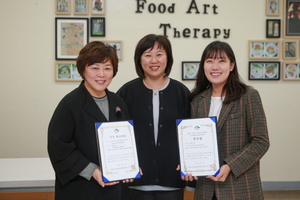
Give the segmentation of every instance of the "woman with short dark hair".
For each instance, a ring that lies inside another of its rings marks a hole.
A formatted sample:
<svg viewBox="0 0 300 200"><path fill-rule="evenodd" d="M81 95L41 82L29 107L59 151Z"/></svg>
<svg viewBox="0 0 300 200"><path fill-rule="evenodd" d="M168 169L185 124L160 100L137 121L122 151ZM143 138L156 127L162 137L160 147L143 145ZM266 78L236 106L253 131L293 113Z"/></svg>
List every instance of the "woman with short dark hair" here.
<svg viewBox="0 0 300 200"><path fill-rule="evenodd" d="M109 91L107 88L118 71L118 60L115 49L100 42L95 41L89 43L81 50L77 59L77 68L83 80L79 86L64 97L59 103L52 116L48 129L48 153L56 175L55 184L55 200L62 200L70 199L75 200L121 200L121 186L116 182L104 183L101 174L96 137L95 122L121 121L128 120L128 112L124 101L114 93Z"/></svg>
<svg viewBox="0 0 300 200"><path fill-rule="evenodd" d="M159 35L149 34L142 38L137 44L134 57L135 67L138 78L128 82L121 87L117 93L119 94L126 103L128 108L130 117L134 121L134 126L139 162L143 175L140 179L136 179L129 187L130 200L183 200L183 189L186 185L186 182L181 180L179 168L179 151L177 139L177 132L176 119L184 119L190 117L190 103L188 100L189 89L181 83L168 77L172 68L173 62L173 58L171 44L167 37Z"/></svg>

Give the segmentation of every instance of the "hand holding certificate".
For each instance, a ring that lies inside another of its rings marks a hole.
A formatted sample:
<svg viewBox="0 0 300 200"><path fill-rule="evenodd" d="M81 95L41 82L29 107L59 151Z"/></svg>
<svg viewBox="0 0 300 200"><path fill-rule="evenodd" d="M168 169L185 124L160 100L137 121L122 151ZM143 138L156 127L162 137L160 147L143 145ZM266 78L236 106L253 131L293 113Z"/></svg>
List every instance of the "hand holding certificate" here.
<svg viewBox="0 0 300 200"><path fill-rule="evenodd" d="M96 127L98 147L99 154L103 179L104 182L108 182L120 180L136 178L140 177L139 167L136 148L134 132L132 124L132 121L121 121L117 122L95 123Z"/></svg>
<svg viewBox="0 0 300 200"><path fill-rule="evenodd" d="M179 143L181 173L183 177L188 173L194 176L201 176L214 175L218 174L220 168L218 146L216 126L216 117L209 117L207 118L201 118L182 120L177 120L178 139Z"/></svg>

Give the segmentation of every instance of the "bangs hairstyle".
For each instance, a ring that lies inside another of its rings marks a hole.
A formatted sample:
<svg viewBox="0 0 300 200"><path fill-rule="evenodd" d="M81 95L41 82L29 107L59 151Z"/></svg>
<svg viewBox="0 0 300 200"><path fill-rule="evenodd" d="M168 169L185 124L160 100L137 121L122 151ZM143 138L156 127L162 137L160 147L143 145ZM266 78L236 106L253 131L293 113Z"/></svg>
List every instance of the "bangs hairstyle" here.
<svg viewBox="0 0 300 200"><path fill-rule="evenodd" d="M117 74L118 68L118 58L116 53L116 49L109 45L105 45L101 42L102 43L94 43L92 42L88 44L80 51L79 55L76 60L77 68L79 73L83 78L84 80L84 72L86 67L92 65L96 63L101 63L105 62L110 61L113 67L113 77Z"/></svg>
<svg viewBox="0 0 300 200"><path fill-rule="evenodd" d="M224 50L220 48L210 48L212 49L208 49L208 51L205 57L206 58L204 58L200 60L204 60L204 61L208 59L222 59L226 60L225 56L226 54ZM230 63L234 63L236 61L229 58L230 59Z"/></svg>
<svg viewBox="0 0 300 200"><path fill-rule="evenodd" d="M222 90L222 95L226 94L223 104L227 104L241 97L246 91L246 85L242 81L238 73L235 55L232 49L228 43L219 41L214 41L209 44L204 50L202 54L196 81L195 85L192 91L189 96L190 102L195 96L203 91L212 87L212 85L209 81L205 75L204 68L205 61L210 58L211 59L225 58L226 54L229 59L230 63L234 63L233 70L229 74L227 81Z"/></svg>
<svg viewBox="0 0 300 200"><path fill-rule="evenodd" d="M144 52L148 49L152 50L155 44L157 43L159 49L163 49L166 53L167 57L167 65L165 71L165 76L169 75L171 71L173 63L173 59L172 50L171 44L167 37L162 35L149 34L149 35L144 36L138 43L136 47L135 52L134 59L136 72L139 77L143 79L145 76L144 71L141 64L141 57Z"/></svg>

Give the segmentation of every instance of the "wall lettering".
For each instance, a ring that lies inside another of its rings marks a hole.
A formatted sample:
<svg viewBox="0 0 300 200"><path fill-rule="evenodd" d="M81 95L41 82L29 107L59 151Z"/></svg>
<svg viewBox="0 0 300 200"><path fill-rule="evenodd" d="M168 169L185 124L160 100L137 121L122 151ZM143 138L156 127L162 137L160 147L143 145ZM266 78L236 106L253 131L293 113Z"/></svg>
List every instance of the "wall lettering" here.
<svg viewBox="0 0 300 200"><path fill-rule="evenodd" d="M194 27L195 28L185 28L182 30L177 29L179 28L172 27L170 23L160 23L159 29L162 29L164 35L168 37L171 35L175 38L200 38L198 37L207 38L215 38L222 37L226 39L230 37L230 29L224 29L214 28L214 29ZM175 13L175 8L176 4L174 3L167 5L163 3L156 4L152 3L147 4L147 0L137 0L137 8L135 13L144 13L145 10L152 14L158 13L160 14L171 13ZM212 5L208 4L203 4L199 7L197 4L196 0L191 0L187 11L185 12L188 14L211 14L218 15L218 10L217 12L218 6L215 4Z"/></svg>

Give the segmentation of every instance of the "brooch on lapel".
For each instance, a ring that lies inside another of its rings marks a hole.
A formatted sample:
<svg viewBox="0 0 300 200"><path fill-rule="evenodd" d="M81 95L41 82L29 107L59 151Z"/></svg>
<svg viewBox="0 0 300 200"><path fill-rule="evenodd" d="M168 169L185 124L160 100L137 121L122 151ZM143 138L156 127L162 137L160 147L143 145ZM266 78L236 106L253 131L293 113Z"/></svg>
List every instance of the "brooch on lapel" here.
<svg viewBox="0 0 300 200"><path fill-rule="evenodd" d="M115 112L117 116L117 117L121 117L122 112L120 107L118 105L117 107L116 105Z"/></svg>

